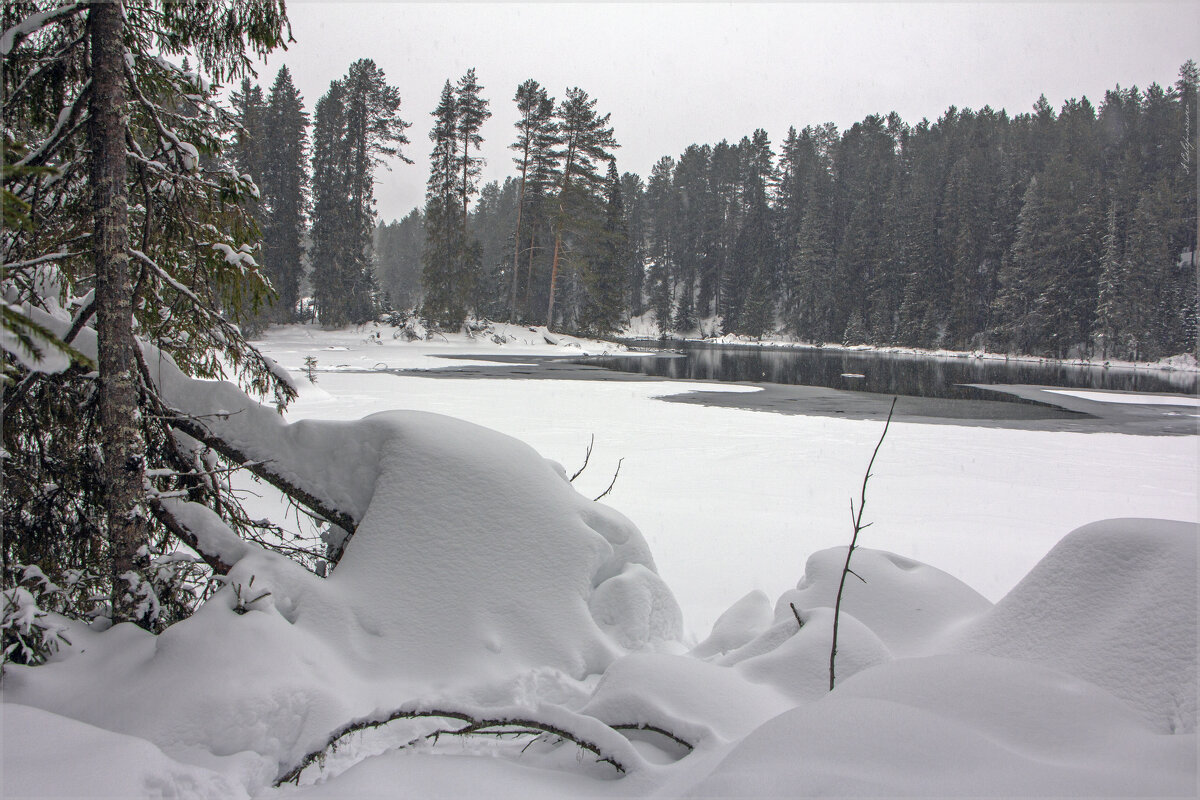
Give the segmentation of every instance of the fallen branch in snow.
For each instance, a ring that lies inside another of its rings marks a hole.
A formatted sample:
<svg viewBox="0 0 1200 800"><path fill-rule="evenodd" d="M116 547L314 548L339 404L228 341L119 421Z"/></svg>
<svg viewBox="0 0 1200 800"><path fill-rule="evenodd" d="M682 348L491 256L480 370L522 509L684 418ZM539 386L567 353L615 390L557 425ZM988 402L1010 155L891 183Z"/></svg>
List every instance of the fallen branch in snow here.
<svg viewBox="0 0 1200 800"><path fill-rule="evenodd" d="M442 736L458 736L553 735L597 756L597 763L608 763L623 775L636 763L637 753L630 747L620 747L627 751L623 756L613 752L616 747L607 747L568 729L563 725L516 715L511 716L503 715L493 718L479 717L460 711L443 709L401 708L388 714L354 721L333 732L323 746L306 754L296 765L279 775L272 784L277 787L289 782L299 784L300 775L308 766L324 760L326 753L336 750L337 742L354 732L381 727L393 721L438 718L456 720L465 723L462 727L433 731L408 743L413 744L423 740L435 741ZM646 730L666 736L690 751L694 745L657 726L637 724L608 725L590 717L582 717L558 708L560 713L573 717L597 727L597 731ZM617 738L627 746L629 741L618 733Z"/></svg>
<svg viewBox="0 0 1200 800"><path fill-rule="evenodd" d="M209 551L202 543L202 538L174 514L167 505L163 503L162 499L151 496L147 498L147 504L154 518L172 533L177 538L197 553L204 562L218 575L225 575L231 570L232 565L225 562L220 556Z"/></svg>
<svg viewBox="0 0 1200 800"><path fill-rule="evenodd" d="M665 729L655 725L639 723L638 724L628 723L626 724L615 724L610 726L615 730L620 731L635 730L651 732L666 737L690 752L694 750L695 745Z"/></svg>
<svg viewBox="0 0 1200 800"><path fill-rule="evenodd" d="M357 527L353 517L298 486L279 473L269 461L256 460L210 430L200 418L183 413L170 407L158 393L141 348L135 348L135 355L144 386L163 423L194 439L235 464L242 465L247 471L283 492L289 499L303 506L330 523L347 532L346 541L353 535ZM336 564L341 554L340 550L332 555L330 561Z"/></svg>
<svg viewBox="0 0 1200 800"><path fill-rule="evenodd" d="M866 580L850 569L850 561L857 544L857 539L860 532L873 523L862 524L862 518L866 500L866 489L875 459L886 436L894 411L897 398L894 397L882 433L869 462L862 484L859 506L856 515L853 498L850 502L851 517L853 525L853 533L841 575L835 603L833 622L833 632L829 666L829 690L833 691L835 684L835 666L840 608L847 575L852 574L865 584Z"/></svg>

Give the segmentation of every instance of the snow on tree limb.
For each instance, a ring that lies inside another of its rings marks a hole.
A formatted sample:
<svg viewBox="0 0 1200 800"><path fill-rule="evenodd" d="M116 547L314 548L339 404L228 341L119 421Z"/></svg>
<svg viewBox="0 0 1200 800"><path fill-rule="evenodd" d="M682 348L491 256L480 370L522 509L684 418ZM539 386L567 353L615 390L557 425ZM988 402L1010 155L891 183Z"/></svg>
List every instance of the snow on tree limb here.
<svg viewBox="0 0 1200 800"><path fill-rule="evenodd" d="M0 56L7 57L25 38L43 28L60 20L80 12L86 8L86 4L76 3L45 11L31 14L17 24L4 31L0 36Z"/></svg>
<svg viewBox="0 0 1200 800"><path fill-rule="evenodd" d="M646 762L619 730L649 730L666 736L690 751L693 745L667 731L650 726L634 724L608 725L592 717L575 713L558 706L544 706L534 709L519 707L493 709L449 708L426 707L415 705L402 707L390 712L379 712L350 722L330 734L322 746L307 753L295 764L280 772L273 784L276 788L288 782L298 783L304 769L319 761L345 737L355 732L384 726L393 721L436 718L455 720L465 723L463 727L435 731L413 741L436 740L441 736L496 735L535 735L548 734L570 742L596 756L598 763L608 763L623 775L642 767Z"/></svg>

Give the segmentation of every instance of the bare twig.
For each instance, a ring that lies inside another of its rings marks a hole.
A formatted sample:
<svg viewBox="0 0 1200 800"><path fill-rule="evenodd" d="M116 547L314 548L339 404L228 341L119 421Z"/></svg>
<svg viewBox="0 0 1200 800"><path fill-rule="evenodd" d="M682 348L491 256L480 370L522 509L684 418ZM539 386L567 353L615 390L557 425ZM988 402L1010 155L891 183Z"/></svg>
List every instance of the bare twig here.
<svg viewBox="0 0 1200 800"><path fill-rule="evenodd" d="M621 465L623 462L623 457L617 461L618 463L612 479L606 490L596 497L593 501L598 501L610 493L614 487L620 470Z"/></svg>
<svg viewBox="0 0 1200 800"><path fill-rule="evenodd" d="M804 622L799 613L794 603L788 603L796 619L799 628L804 628Z"/></svg>
<svg viewBox="0 0 1200 800"><path fill-rule="evenodd" d="M853 524L853 533L840 579L835 605L833 623L833 634L829 665L829 687L831 692L835 685L835 666L840 610L847 574L853 574L866 584L865 580L850 569L851 556L856 548L859 533L872 523L862 524L862 517L866 501L866 489L875 459L886 436L897 400L894 396L883 431L872 455L862 482L860 500L856 514L853 499L851 499L851 513Z"/></svg>
<svg viewBox="0 0 1200 800"><path fill-rule="evenodd" d="M573 483L575 479L581 475L587 467L592 453L595 439L594 434L592 434L586 450L584 464L570 477L569 482Z"/></svg>

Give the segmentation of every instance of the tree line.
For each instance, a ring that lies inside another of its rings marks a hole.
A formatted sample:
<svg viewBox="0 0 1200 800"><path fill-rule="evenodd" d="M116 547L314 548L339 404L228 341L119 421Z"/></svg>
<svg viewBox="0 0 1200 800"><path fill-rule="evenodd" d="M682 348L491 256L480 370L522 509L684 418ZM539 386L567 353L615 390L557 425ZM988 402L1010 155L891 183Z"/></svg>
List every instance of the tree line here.
<svg viewBox="0 0 1200 800"><path fill-rule="evenodd" d="M988 350L1019 353L1149 359L1196 349L1196 64L1188 61L1173 86L1109 90L1098 109L1086 98L1069 100L1056 112L1042 96L1029 113L949 108L938 120L909 125L895 114L869 116L841 132L831 123L789 130L777 149L761 128L735 143L689 146L677 157L661 157L645 180L634 173L616 174L613 135L604 116L599 143L578 175L578 126L598 117L578 116L582 91L574 88L557 105L534 80L517 88L516 176L485 185L457 234L469 256L450 262L433 246L448 239L430 220L431 204L377 229L377 276L391 301L452 325L467 313L604 335L650 311L661 333L791 334L803 340Z"/></svg>

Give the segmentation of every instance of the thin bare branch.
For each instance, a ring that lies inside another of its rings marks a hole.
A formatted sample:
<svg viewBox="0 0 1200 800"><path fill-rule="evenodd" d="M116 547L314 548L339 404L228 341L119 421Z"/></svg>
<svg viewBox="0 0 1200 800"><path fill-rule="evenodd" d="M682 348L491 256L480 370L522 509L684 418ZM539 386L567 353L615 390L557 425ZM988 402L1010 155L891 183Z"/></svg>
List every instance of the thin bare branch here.
<svg viewBox="0 0 1200 800"><path fill-rule="evenodd" d="M569 482L572 482L582 474L587 467L592 453L595 439L594 434L592 434L585 454L585 459L582 466L570 477Z"/></svg>
<svg viewBox="0 0 1200 800"><path fill-rule="evenodd" d="M598 501L610 493L614 487L623 461L623 457L617 461L618 463L612 479L606 490L596 497L593 501Z"/></svg>
<svg viewBox="0 0 1200 800"><path fill-rule="evenodd" d="M851 499L851 512L854 525L852 538L847 551L845 563L841 575L835 603L833 623L833 632L829 664L829 690L833 690L835 686L835 667L840 611L847 574L853 574L865 583L865 579L850 570L850 561L857 544L858 535L867 526L862 524L862 516L865 509L867 484L870 478L873 465L890 426L896 403L898 398L894 397L882 433L869 462L862 483L860 498L856 516L853 499Z"/></svg>

